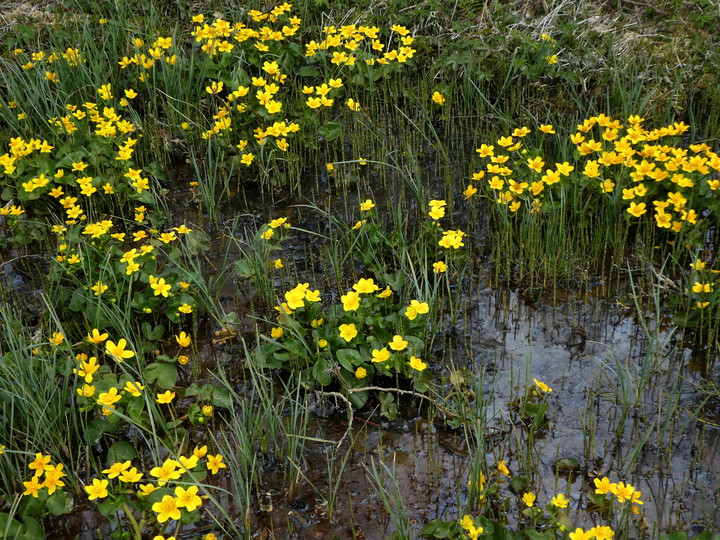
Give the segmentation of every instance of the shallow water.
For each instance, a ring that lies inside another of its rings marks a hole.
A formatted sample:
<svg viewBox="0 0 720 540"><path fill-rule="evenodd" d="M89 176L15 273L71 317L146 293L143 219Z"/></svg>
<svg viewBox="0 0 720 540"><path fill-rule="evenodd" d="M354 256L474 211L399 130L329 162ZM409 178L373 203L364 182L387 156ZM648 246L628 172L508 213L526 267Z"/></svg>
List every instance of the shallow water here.
<svg viewBox="0 0 720 540"><path fill-rule="evenodd" d="M673 332L668 320L645 312L650 337L630 304L627 284L585 286L581 289L530 295L525 290L493 287L481 272L463 284L467 291L453 318L447 313L443 331L425 359L437 375L466 368L484 382L482 397L487 418L485 472L489 476L499 460L506 460L512 474L527 474L542 507L558 492L570 494L570 514L576 527L595 522L596 516L585 510L595 476L630 482L643 492L643 509L648 535L679 528L694 532L720 528L720 456L720 402L701 391L701 386L719 376L718 363ZM452 429L417 405L417 399L403 398L401 418L391 421L380 417L372 404L356 413L350 432L343 402L330 414L312 414L307 437L336 441L346 436L342 447L307 441L297 488L288 493L283 456L262 464L261 480L249 519L254 538L387 538L395 527L371 478L374 467L386 488L398 490L412 533L434 518L454 520L467 500L467 484L474 455L460 429ZM210 235L212 248L206 255L204 273L217 275L234 261L232 236L241 237L270 218L287 215L297 228L323 232L323 224L309 211L295 207L307 199L283 196L274 203L242 202L222 207L214 224L195 212L192 192L179 181L172 191L179 207L190 211L173 213L178 223L198 224ZM259 317L267 316L268 310L253 294L247 280L228 279L218 298L224 310L237 313L240 335L250 336ZM318 240L293 233L283 245L282 259L296 262L300 278L328 285L335 279L323 265L321 257L303 254L320 250ZM218 326L208 320L202 321L199 345L202 367L213 372L219 361L239 383L243 356L234 339L225 346L211 343ZM548 424L528 443L527 427L519 416L516 403L536 377L550 386ZM109 534L111 527L89 504L58 522L53 538L95 538ZM308 195L352 219L359 195L332 194L329 186L318 184L321 192ZM327 508L328 467L340 467L347 454L347 462L338 485L335 507ZM212 530L208 520L182 528L181 538L191 538ZM376 200L399 198L395 188L376 188ZM510 525L521 520L517 506L511 506L506 518ZM519 499L505 480L499 492L515 502ZM219 499L231 513L239 511L231 498ZM216 485L231 490L230 478L221 475ZM7 267L10 278L22 283L22 276Z"/></svg>

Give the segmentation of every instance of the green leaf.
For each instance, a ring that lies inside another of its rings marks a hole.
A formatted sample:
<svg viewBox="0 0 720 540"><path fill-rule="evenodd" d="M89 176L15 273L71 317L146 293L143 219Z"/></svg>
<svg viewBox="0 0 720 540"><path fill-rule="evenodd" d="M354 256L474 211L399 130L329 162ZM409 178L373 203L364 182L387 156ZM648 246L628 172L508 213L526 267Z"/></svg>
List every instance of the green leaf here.
<svg viewBox="0 0 720 540"><path fill-rule="evenodd" d="M157 325L153 328L148 322L144 322L142 326L142 330L145 337L150 341L156 341L161 338L164 332L164 325Z"/></svg>
<svg viewBox="0 0 720 540"><path fill-rule="evenodd" d="M80 286L73 291L69 306L70 310L77 312L84 311L87 296L85 291Z"/></svg>
<svg viewBox="0 0 720 540"><path fill-rule="evenodd" d="M342 133L342 127L340 123L334 122L328 122L321 126L318 130L318 134L323 137L327 141L333 141L340 137Z"/></svg>
<svg viewBox="0 0 720 540"><path fill-rule="evenodd" d="M3 190L1 195L0 196L1 200L8 201L13 198L14 194L14 188L10 186L6 186Z"/></svg>
<svg viewBox="0 0 720 540"><path fill-rule="evenodd" d="M85 442L91 446L97 443L103 433L114 430L117 426L99 418L94 418L84 431Z"/></svg>
<svg viewBox="0 0 720 540"><path fill-rule="evenodd" d="M369 391L364 391L362 392L357 392L349 394L348 398L352 404L355 409L359 409L363 407L366 403L369 398Z"/></svg>
<svg viewBox="0 0 720 540"><path fill-rule="evenodd" d="M193 229L191 232L186 235L186 243L188 250L191 255L198 255L202 252L208 251L210 248L210 241L208 235L202 231Z"/></svg>
<svg viewBox="0 0 720 540"><path fill-rule="evenodd" d="M361 365L363 361L358 351L351 349L339 349L336 353L336 357L341 366L350 372L355 372L355 367Z"/></svg>
<svg viewBox="0 0 720 540"><path fill-rule="evenodd" d="M212 396L212 402L214 406L230 409L232 409L233 405L233 401L228 390L218 387L213 387Z"/></svg>
<svg viewBox="0 0 720 540"><path fill-rule="evenodd" d="M166 390L174 388L178 375L178 371L176 365L162 362L155 362L147 365L143 372L146 379L149 383L157 382L158 386Z"/></svg>
<svg viewBox="0 0 720 540"><path fill-rule="evenodd" d="M106 517L110 517L117 513L117 512L122 506L122 505L127 503L128 501L127 497L121 495L117 499L113 499L110 497L105 498L104 500L97 505L99 511L102 515Z"/></svg>
<svg viewBox="0 0 720 540"><path fill-rule="evenodd" d="M578 460L573 458L564 458L557 461L555 465L555 469L561 471L569 471L577 469L579 465Z"/></svg>
<svg viewBox="0 0 720 540"><path fill-rule="evenodd" d="M187 397L196 397L200 400L207 400L211 398L212 392L212 386L208 385L200 386L195 383L193 383L186 388L185 395Z"/></svg>
<svg viewBox="0 0 720 540"><path fill-rule="evenodd" d="M328 386L332 381L332 374L330 370L332 367L331 363L325 358L320 358L315 364L312 369L312 375L315 380L322 386Z"/></svg>
<svg viewBox="0 0 720 540"><path fill-rule="evenodd" d="M302 77L316 77L320 75L320 72L317 67L310 65L306 65L297 70L297 74Z"/></svg>
<svg viewBox="0 0 720 540"><path fill-rule="evenodd" d="M18 521L12 518L9 514L5 513L0 513L0 534L4 538L14 538L20 529L21 525Z"/></svg>
<svg viewBox="0 0 720 540"><path fill-rule="evenodd" d="M57 516L70 513L73 507L73 501L63 490L57 490L47 498L47 508L52 514Z"/></svg>
<svg viewBox="0 0 720 540"><path fill-rule="evenodd" d="M530 530L526 530L525 533L531 540L553 540L554 536L551 530L545 531L541 533L536 530L532 529Z"/></svg>
<svg viewBox="0 0 720 540"><path fill-rule="evenodd" d="M18 534L15 538L17 540L36 540L45 538L43 527L39 521L32 517L26 516L24 518L24 522Z"/></svg>
<svg viewBox="0 0 720 540"><path fill-rule="evenodd" d="M114 463L127 461L135 459L137 456L137 451L132 445L125 441L118 441L111 446L107 454L107 465L109 466Z"/></svg>
<svg viewBox="0 0 720 540"><path fill-rule="evenodd" d="M660 535L660 540L687 540L687 536L685 532L679 531L677 532L669 533Z"/></svg>
<svg viewBox="0 0 720 540"><path fill-rule="evenodd" d="M517 475L510 480L510 484L515 493L523 493L528 490L529 483L527 479L523 476Z"/></svg>
<svg viewBox="0 0 720 540"><path fill-rule="evenodd" d="M408 342L407 354L415 356L419 356L423 353L425 346L424 341L416 337L412 336L404 336L403 339Z"/></svg>
<svg viewBox="0 0 720 540"><path fill-rule="evenodd" d="M144 410L145 406L145 400L140 397L132 397L129 401L126 407L125 411L128 416L137 424L143 424L142 414Z"/></svg>

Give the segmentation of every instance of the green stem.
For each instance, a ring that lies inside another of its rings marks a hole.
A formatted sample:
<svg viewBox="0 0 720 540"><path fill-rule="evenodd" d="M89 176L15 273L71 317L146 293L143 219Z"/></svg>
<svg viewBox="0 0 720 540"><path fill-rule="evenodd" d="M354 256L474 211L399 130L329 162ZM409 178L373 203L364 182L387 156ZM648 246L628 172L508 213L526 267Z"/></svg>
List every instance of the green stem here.
<svg viewBox="0 0 720 540"><path fill-rule="evenodd" d="M134 517L126 503L122 505L122 508L131 523L134 534L135 540L142 540L142 527L138 523ZM144 520L141 520L141 523L144 524Z"/></svg>

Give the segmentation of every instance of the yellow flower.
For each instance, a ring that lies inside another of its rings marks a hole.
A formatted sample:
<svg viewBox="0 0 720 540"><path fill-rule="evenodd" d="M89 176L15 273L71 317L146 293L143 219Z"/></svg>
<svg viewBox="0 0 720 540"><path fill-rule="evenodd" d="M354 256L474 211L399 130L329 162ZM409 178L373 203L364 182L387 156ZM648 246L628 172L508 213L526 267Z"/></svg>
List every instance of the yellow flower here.
<svg viewBox="0 0 720 540"><path fill-rule="evenodd" d="M183 330L180 334L175 336L176 341L180 347L189 347L191 343L191 339Z"/></svg>
<svg viewBox="0 0 720 540"><path fill-rule="evenodd" d="M442 261L438 261L434 263L433 264L433 272L436 273L442 273L446 272L447 268L446 263Z"/></svg>
<svg viewBox="0 0 720 540"><path fill-rule="evenodd" d="M202 505L202 499L197 495L198 491L198 486L192 485L186 490L180 486L176 486L175 491L176 500L178 508L185 508L190 513Z"/></svg>
<svg viewBox="0 0 720 540"><path fill-rule="evenodd" d="M543 392L548 393L553 391L553 389L543 382L536 379L533 379L533 381L539 390Z"/></svg>
<svg viewBox="0 0 720 540"><path fill-rule="evenodd" d="M402 351L407 347L408 343L407 341L403 340L402 336L398 335L395 335L389 345L390 348L395 351Z"/></svg>
<svg viewBox="0 0 720 540"><path fill-rule="evenodd" d="M284 329L281 327L273 327L271 330L271 337L274 339L278 339L282 337L284 333Z"/></svg>
<svg viewBox="0 0 720 540"><path fill-rule="evenodd" d="M34 477L29 481L23 483L26 489L23 493L23 495L31 495L36 498L38 497L39 491L43 486L39 481L39 477Z"/></svg>
<svg viewBox="0 0 720 540"><path fill-rule="evenodd" d="M107 489L109 482L107 479L100 479L94 478L91 486L85 486L85 490L88 494L88 500L101 499L107 497L109 493Z"/></svg>
<svg viewBox="0 0 720 540"><path fill-rule="evenodd" d="M367 199L367 200L361 203L360 206L360 210L363 211L368 211L375 207L374 203L371 199Z"/></svg>
<svg viewBox="0 0 720 540"><path fill-rule="evenodd" d="M54 332L51 336L48 342L52 345L58 346L64 342L64 336L62 332Z"/></svg>
<svg viewBox="0 0 720 540"><path fill-rule="evenodd" d="M634 202L630 202L630 206L627 210L627 212L635 217L639 217L646 213L646 204L642 201L639 205Z"/></svg>
<svg viewBox="0 0 720 540"><path fill-rule="evenodd" d="M591 529L586 533L590 538L595 537L596 540L610 540L614 535L614 531L610 527L606 526L596 526Z"/></svg>
<svg viewBox="0 0 720 540"><path fill-rule="evenodd" d="M286 224L287 220L288 219L284 217L282 218L278 218L271 221L268 225L272 228L274 229L279 227L282 225Z"/></svg>
<svg viewBox="0 0 720 540"><path fill-rule="evenodd" d="M155 281L151 280L150 285L154 292L154 296L159 296L168 297L172 286L168 283L166 283L164 278L160 278Z"/></svg>
<svg viewBox="0 0 720 540"><path fill-rule="evenodd" d="M497 467L499 472L503 474L504 476L509 477L510 477L510 472L506 465L506 460L503 460L499 462Z"/></svg>
<svg viewBox="0 0 720 540"><path fill-rule="evenodd" d="M101 334L98 329L94 328L91 333L87 334L87 340L91 343L98 344L104 341L108 338L109 334L105 332Z"/></svg>
<svg viewBox="0 0 720 540"><path fill-rule="evenodd" d="M705 283L695 282L693 286L693 292L696 293L708 293L712 292L711 284L709 283Z"/></svg>
<svg viewBox="0 0 720 540"><path fill-rule="evenodd" d="M527 507L531 507L534 505L536 498L535 494L531 492L526 492L522 497L523 502L524 502Z"/></svg>
<svg viewBox="0 0 720 540"><path fill-rule="evenodd" d="M618 502L622 503L628 500L632 500L635 490L633 486L629 484L624 484L623 482L619 482L616 487L614 493L617 498Z"/></svg>
<svg viewBox="0 0 720 540"><path fill-rule="evenodd" d="M140 382L136 382L128 381L125 386L124 390L135 397L139 397L141 395L141 391L144 387Z"/></svg>
<svg viewBox="0 0 720 540"><path fill-rule="evenodd" d="M192 312L192 306L186 303L185 303L178 307L178 312L185 313L183 314L188 314Z"/></svg>
<svg viewBox="0 0 720 540"><path fill-rule="evenodd" d="M88 384L84 384L82 388L80 388L76 389L76 391L79 396L86 397L92 397L95 393L95 386L93 385Z"/></svg>
<svg viewBox="0 0 720 540"><path fill-rule="evenodd" d="M390 352L386 349L388 348L384 348L379 350L375 349L372 352L372 363L381 363L387 361L390 357Z"/></svg>
<svg viewBox="0 0 720 540"><path fill-rule="evenodd" d="M106 352L114 358L117 362L121 362L125 359L131 358L135 356L134 351L126 350L125 347L127 343L125 339L121 338L116 345L113 341L106 341Z"/></svg>
<svg viewBox="0 0 720 540"><path fill-rule="evenodd" d="M51 466L50 463L52 459L51 455L44 455L41 453L36 453L35 458L28 466L29 470L34 470L36 471L34 476L40 476L43 472L52 468L52 464Z"/></svg>
<svg viewBox="0 0 720 540"><path fill-rule="evenodd" d="M377 295L378 298L387 298L391 296L392 294L392 290L388 284L384 290Z"/></svg>
<svg viewBox="0 0 720 540"><path fill-rule="evenodd" d="M255 157L254 154L250 153L245 153L247 154L242 154L241 161L244 165L249 166L250 166Z"/></svg>
<svg viewBox="0 0 720 540"><path fill-rule="evenodd" d="M429 307L427 303L421 303L416 300L412 300L410 304L406 310L406 316L409 320L413 320L420 314L425 314L429 312Z"/></svg>
<svg viewBox="0 0 720 540"><path fill-rule="evenodd" d="M446 101L444 96L438 91L435 91L432 96L432 101L437 104L439 105L443 105Z"/></svg>
<svg viewBox="0 0 720 540"><path fill-rule="evenodd" d="M136 467L131 468L126 470L121 473L119 477L119 481L126 483L133 483L137 482L141 480L143 475L142 473L138 471Z"/></svg>
<svg viewBox="0 0 720 540"><path fill-rule="evenodd" d="M208 461L206 465L208 470L212 472L212 474L217 474L220 468L227 468L226 464L221 461L223 461L223 457L220 453L215 456L211 455L207 455Z"/></svg>
<svg viewBox="0 0 720 540"><path fill-rule="evenodd" d="M422 371L426 369L427 368L427 364L422 361L421 359L414 356L411 356L408 363L409 363L410 367L418 371Z"/></svg>
<svg viewBox="0 0 720 540"><path fill-rule="evenodd" d="M367 370L363 367L358 367L355 373L355 377L358 379L362 379L366 377L367 375Z"/></svg>
<svg viewBox="0 0 720 540"><path fill-rule="evenodd" d="M178 469L178 462L173 459L166 459L162 466L152 468L150 472L151 476L158 478L158 485L161 486L165 485L168 481L180 479L184 471Z"/></svg>
<svg viewBox="0 0 720 540"><path fill-rule="evenodd" d="M565 495L561 493L557 495L551 499L551 504L552 504L557 507L562 509L567 508L570 501L565 497Z"/></svg>
<svg viewBox="0 0 720 540"><path fill-rule="evenodd" d="M116 462L112 464L109 468L102 471L104 475L105 474L111 479L115 478L130 468L131 464L130 460L123 462Z"/></svg>
<svg viewBox="0 0 720 540"><path fill-rule="evenodd" d="M212 95L220 93L223 90L224 84L222 81L218 82L214 81L212 81L210 85L206 87L206 92Z"/></svg>
<svg viewBox="0 0 720 540"><path fill-rule="evenodd" d="M466 200L468 199L477 193L478 189L471 184L469 184L465 190L464 189L463 194Z"/></svg>
<svg viewBox="0 0 720 540"><path fill-rule="evenodd" d="M575 532L570 532L569 535L570 540L590 540L593 536L590 531L586 532L580 528L576 528Z"/></svg>
<svg viewBox="0 0 720 540"><path fill-rule="evenodd" d="M168 390L162 394L158 393L157 396L156 401L161 404L168 404L172 402L176 395L173 391Z"/></svg>
<svg viewBox="0 0 720 540"><path fill-rule="evenodd" d="M143 497L148 495L157 489L159 488L153 484L148 483L143 485L139 486L139 491L137 492L138 496L139 496Z"/></svg>
<svg viewBox="0 0 720 540"><path fill-rule="evenodd" d="M353 311L358 309L360 305L360 296L358 292L354 291L350 291L346 294L341 296L341 299L343 306L344 311Z"/></svg>
<svg viewBox="0 0 720 540"><path fill-rule="evenodd" d="M339 326L340 336L347 342L349 342L357 336L358 332L356 328L354 323L349 324L343 324Z"/></svg>
<svg viewBox="0 0 720 540"><path fill-rule="evenodd" d="M181 512L178 506L176 499L170 495L165 495L161 501L153 504L152 510L157 513L157 522L163 523L169 520L167 519L179 520L181 516Z"/></svg>
<svg viewBox="0 0 720 540"><path fill-rule="evenodd" d="M106 416L110 415L114 410L114 404L119 401L121 398L116 387L111 387L108 392L100 394L97 400L97 403L102 406L102 414Z"/></svg>
<svg viewBox="0 0 720 540"><path fill-rule="evenodd" d="M375 283L373 278L361 278L357 283L353 285L353 289L360 294L367 293L372 293L376 291L380 290L379 286Z"/></svg>

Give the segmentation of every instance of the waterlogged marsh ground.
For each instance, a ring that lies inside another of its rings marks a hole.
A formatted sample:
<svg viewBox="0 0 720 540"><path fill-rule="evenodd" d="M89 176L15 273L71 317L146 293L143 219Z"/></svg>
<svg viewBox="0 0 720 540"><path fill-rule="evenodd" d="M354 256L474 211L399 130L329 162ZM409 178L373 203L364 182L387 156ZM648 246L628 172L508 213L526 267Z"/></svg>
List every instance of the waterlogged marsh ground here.
<svg viewBox="0 0 720 540"><path fill-rule="evenodd" d="M484 381L483 391L490 396L486 404L489 468L504 458L512 474L527 474L523 464L530 464L539 499L550 499L555 492L566 491L577 509L587 507L586 494L594 489L592 480L618 471L647 495L643 509L648 535L689 524L696 531L720 526L716 488L718 481L718 404L703 393L703 385L717 377L717 369L704 348L674 333L671 319L644 309L649 336L633 305L627 276L608 284L605 278L573 288L538 294L524 288L491 287L487 274L478 273L465 281L468 293L457 307L455 323L446 312L448 330L438 337L432 351L432 369L438 374L465 369ZM416 531L430 519L454 515L467 497L463 489L471 470L470 450L461 430L451 429L438 418L430 418L418 399L406 398L407 412L394 422L378 415L377 402L357 413L349 433L345 403L312 392L303 404L312 412L300 482L290 493L284 483L282 456L276 456L262 467L260 489L267 506L254 506L253 526L281 538L346 537L386 538L395 529L389 516L384 516L383 504L371 479L371 467L390 467L409 518ZM232 264L229 229L242 238L244 225L253 227L273 216L288 216L299 232L284 243L278 257L294 261L300 273L296 279L331 284L335 279L319 261L324 242L299 231L324 231L322 220L306 206L311 200L353 215L354 197L325 190L307 197L283 197L262 205L238 201L222 215L233 215L210 242L209 265ZM517 400L534 377L551 386L549 422L528 447L526 430L517 408ZM238 311L246 333L257 323L262 302L248 291L247 280L231 281L224 287L224 306ZM218 361L231 371L248 360L239 353L220 352L208 337L201 350L204 365L211 371ZM328 467L345 467L337 487L337 508L331 521L323 498L334 486L327 480ZM376 200L382 200L384 191L401 198L401 184L375 190ZM506 480L500 489L511 499L518 499ZM523 518L513 509L506 517L511 523ZM329 442L347 439L339 449ZM192 193L179 190L183 201ZM312 439L327 440L327 444L313 444Z"/></svg>
<svg viewBox="0 0 720 540"><path fill-rule="evenodd" d="M720 177L713 39L707 31L712 9L676 3L646 6L495 4L479 16L463 1L448 15L429 0L385 16L344 6L258 4L256 11L149 5L150 14L128 2L110 15L79 5L55 9L48 21L29 18L3 39L0 115L4 121L0 161L0 262L12 306L0 305L0 444L0 532L20 538L55 537L183 538L252 537L476 538L482 535L578 540L653 537L679 529L691 535L717 529L718 332L720 325L720 290L716 287ZM629 22L645 29L643 37L625 32ZM680 48L676 31L697 42Z"/></svg>

